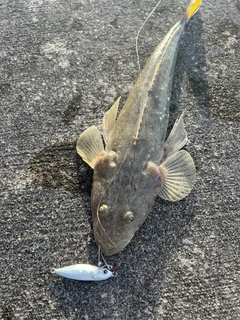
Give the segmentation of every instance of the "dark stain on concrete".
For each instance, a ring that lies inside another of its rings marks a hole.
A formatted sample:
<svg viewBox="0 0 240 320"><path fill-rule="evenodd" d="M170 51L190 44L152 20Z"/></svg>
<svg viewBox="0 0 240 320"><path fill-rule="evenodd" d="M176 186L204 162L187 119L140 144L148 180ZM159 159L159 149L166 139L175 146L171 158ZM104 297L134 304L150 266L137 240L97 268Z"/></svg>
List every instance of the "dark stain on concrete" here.
<svg viewBox="0 0 240 320"><path fill-rule="evenodd" d="M2 318L0 319L5 320L9 320L13 319L14 313L12 308L8 306L6 306L2 308L2 312L1 316Z"/></svg>
<svg viewBox="0 0 240 320"><path fill-rule="evenodd" d="M75 147L77 142L67 142L58 145L54 145L44 149L40 152L31 160L29 168L30 174L30 179L32 183L40 186L44 189L63 189L74 194L86 193L90 196L91 190L92 178L91 169L86 165L83 162L77 154Z"/></svg>
<svg viewBox="0 0 240 320"><path fill-rule="evenodd" d="M72 98L72 100L70 100L65 111L64 110L63 118L62 118L65 123L68 124L73 120L78 113L82 106L81 103L82 99L82 95L83 94L79 93L77 95Z"/></svg>
<svg viewBox="0 0 240 320"><path fill-rule="evenodd" d="M76 20L73 20L72 24L72 28L78 31L82 31L84 27L83 28L83 23L78 19L74 19Z"/></svg>
<svg viewBox="0 0 240 320"><path fill-rule="evenodd" d="M11 87L10 83L1 83L0 86L0 94L2 92L6 92L7 90L11 88Z"/></svg>
<svg viewBox="0 0 240 320"><path fill-rule="evenodd" d="M114 20L110 22L110 26L111 24L116 30L118 27L118 20L116 17Z"/></svg>

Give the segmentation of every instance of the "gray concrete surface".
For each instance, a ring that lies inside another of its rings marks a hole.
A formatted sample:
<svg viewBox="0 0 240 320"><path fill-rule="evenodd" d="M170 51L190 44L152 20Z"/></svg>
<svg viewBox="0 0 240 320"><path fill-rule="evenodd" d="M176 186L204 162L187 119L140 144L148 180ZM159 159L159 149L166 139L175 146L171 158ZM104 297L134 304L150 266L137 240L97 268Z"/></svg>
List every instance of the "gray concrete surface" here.
<svg viewBox="0 0 240 320"><path fill-rule="evenodd" d="M118 269L118 277L97 283L84 283L63 279L50 273L50 269L75 263L97 263L97 249L94 243L90 207L91 171L76 154L74 145L79 134L90 125L95 124L100 127L102 116L119 95L126 98L138 74L135 47L135 34L155 3L151 0L94 1L90 0L5 0L0 2L0 42L1 147L0 302L0 313L3 319L199 319L240 319L239 192L239 112L240 52L239 48L240 8L239 0L204 1L200 10L189 24L181 45L174 79L170 126L183 109L190 142L187 148L194 158L197 169L197 182L192 193L185 199L177 203L169 203L158 198L149 217L123 253L106 259ZM187 6L189 1L165 0L159 7L142 32L139 41L139 52L142 66L160 39L179 18Z"/></svg>

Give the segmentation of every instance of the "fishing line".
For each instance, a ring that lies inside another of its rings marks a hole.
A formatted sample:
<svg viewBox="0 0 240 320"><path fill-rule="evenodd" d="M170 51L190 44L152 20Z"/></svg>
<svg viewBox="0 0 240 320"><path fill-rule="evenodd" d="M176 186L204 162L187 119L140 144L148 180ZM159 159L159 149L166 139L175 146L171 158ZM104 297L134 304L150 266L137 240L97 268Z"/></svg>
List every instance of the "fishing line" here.
<svg viewBox="0 0 240 320"><path fill-rule="evenodd" d="M139 54L138 44L139 36L141 31L145 25L146 23L149 19L160 4L162 0L159 0L158 2L149 14L143 23L140 27L137 33L136 38L136 53L138 66L140 77L141 79L141 70Z"/></svg>
<svg viewBox="0 0 240 320"><path fill-rule="evenodd" d="M140 91L143 85L141 69L140 62L138 44L139 36L142 30L146 23L155 11L156 9L160 4L162 0L159 0L142 24L139 29L136 36L136 45L135 43L137 62L139 71L139 75L140 89ZM141 119L141 123L140 121L137 129L135 138L137 141L137 139L141 126L144 113L144 108L140 108L140 112L139 119ZM143 104L142 97L140 94L140 105L142 105Z"/></svg>

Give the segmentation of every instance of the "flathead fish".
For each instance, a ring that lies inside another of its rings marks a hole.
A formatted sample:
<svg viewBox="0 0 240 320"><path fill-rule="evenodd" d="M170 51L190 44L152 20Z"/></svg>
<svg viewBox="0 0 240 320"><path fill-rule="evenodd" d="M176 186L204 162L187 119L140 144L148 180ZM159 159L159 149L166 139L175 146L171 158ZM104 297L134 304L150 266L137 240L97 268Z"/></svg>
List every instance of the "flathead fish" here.
<svg viewBox="0 0 240 320"><path fill-rule="evenodd" d="M196 179L195 166L192 158L188 152L180 149L187 143L187 135L183 121L183 115L176 121L172 130L165 142L169 116L169 104L171 92L173 75L177 54L181 37L189 20L195 13L201 4L201 0L191 2L185 14L170 30L151 55L118 116L119 98L105 115L103 119L103 133L105 149L100 132L94 125L83 132L78 139L76 148L78 153L86 163L94 169L91 203L95 241L105 255L112 255L122 251L145 220L149 213L157 195L167 200L176 201L183 199L192 189Z"/></svg>

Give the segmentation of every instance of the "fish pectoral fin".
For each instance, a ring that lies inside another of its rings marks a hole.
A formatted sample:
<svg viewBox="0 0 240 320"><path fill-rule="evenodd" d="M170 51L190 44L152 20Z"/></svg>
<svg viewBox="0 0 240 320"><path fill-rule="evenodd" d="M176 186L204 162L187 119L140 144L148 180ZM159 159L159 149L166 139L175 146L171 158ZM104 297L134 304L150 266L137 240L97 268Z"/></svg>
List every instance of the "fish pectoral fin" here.
<svg viewBox="0 0 240 320"><path fill-rule="evenodd" d="M107 144L107 143L114 128L116 121L116 120L118 109L120 98L121 97L119 97L110 109L105 113L102 124L103 130L103 134L105 143Z"/></svg>
<svg viewBox="0 0 240 320"><path fill-rule="evenodd" d="M164 147L166 151L166 159L174 153L178 151L188 142L187 133L185 129L183 118L184 113L182 113L180 117L176 120L172 129L164 145Z"/></svg>
<svg viewBox="0 0 240 320"><path fill-rule="evenodd" d="M76 147L77 152L88 165L93 169L99 156L103 154L104 152L104 148L102 139L100 131L94 126L91 126L82 133L79 137Z"/></svg>
<svg viewBox="0 0 240 320"><path fill-rule="evenodd" d="M175 153L164 161L159 168L162 176L162 185L159 194L163 199L173 201L177 201L183 199L192 189L195 182L196 178L195 166L192 158L188 152L184 150L182 150Z"/></svg>

